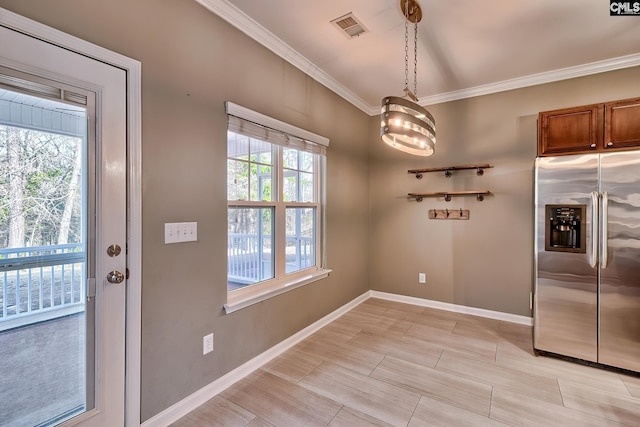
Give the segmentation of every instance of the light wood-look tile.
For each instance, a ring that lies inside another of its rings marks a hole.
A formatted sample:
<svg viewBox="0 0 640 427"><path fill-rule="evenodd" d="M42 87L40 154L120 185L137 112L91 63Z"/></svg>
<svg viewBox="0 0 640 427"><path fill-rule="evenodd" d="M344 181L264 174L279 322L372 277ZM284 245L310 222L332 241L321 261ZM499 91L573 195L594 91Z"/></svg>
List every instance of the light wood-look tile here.
<svg viewBox="0 0 640 427"><path fill-rule="evenodd" d="M359 347L350 343L346 343L333 346L329 346L323 356L324 361L338 365L364 375L369 375L384 358L384 354L372 351L368 349Z"/></svg>
<svg viewBox="0 0 640 427"><path fill-rule="evenodd" d="M559 378L559 382L565 406L571 408L605 419L611 422L616 422L632 426L640 426L640 407L638 399L604 391L598 388L598 384L593 384L593 387L588 387L574 383L569 380Z"/></svg>
<svg viewBox="0 0 640 427"><path fill-rule="evenodd" d="M490 409L492 386L458 376L391 357L387 357L375 370L371 375L371 377L409 390L430 398L441 401L450 405L488 417Z"/></svg>
<svg viewBox="0 0 640 427"><path fill-rule="evenodd" d="M503 345L499 345L496 360L497 365L506 367L527 373L534 373L538 375L547 377L551 379L562 378L568 379L575 383L590 386L597 384L599 389L630 396L632 396L620 376L608 371L596 368L557 358L541 356L534 356L515 347Z"/></svg>
<svg viewBox="0 0 640 427"><path fill-rule="evenodd" d="M367 349L377 353L395 357L403 360L434 368L442 353L442 347L423 341L414 339L407 337L402 337L378 335L362 332L352 339L351 343L355 346Z"/></svg>
<svg viewBox="0 0 640 427"><path fill-rule="evenodd" d="M473 412L464 410L433 399L428 398L423 396L420 401L407 427L453 427L504 427L504 424Z"/></svg>
<svg viewBox="0 0 640 427"><path fill-rule="evenodd" d="M425 341L432 344L441 346L445 350L452 351L483 360L490 361L494 361L496 356L497 344L481 340L462 337L446 333L440 330L425 326L414 324L407 332L405 336Z"/></svg>
<svg viewBox="0 0 640 427"><path fill-rule="evenodd" d="M352 427L356 426L361 427L392 427L392 425L360 412L345 406L339 412L329 425L329 427Z"/></svg>
<svg viewBox="0 0 640 427"><path fill-rule="evenodd" d="M557 381L548 377L520 371L507 367L469 357L461 356L452 352L444 351L435 369L441 370L483 383L508 389L524 397L534 398L562 406L562 399Z"/></svg>
<svg viewBox="0 0 640 427"><path fill-rule="evenodd" d="M351 312L346 314L335 322L339 324L343 323L352 327L355 327L362 331L373 333L382 333L390 335L397 335L402 336L408 329L412 323L406 320L397 318L389 317L382 315L375 315L364 312L353 313Z"/></svg>
<svg viewBox="0 0 640 427"><path fill-rule="evenodd" d="M275 427L275 426L259 418L254 418L249 424L248 423L246 427Z"/></svg>
<svg viewBox="0 0 640 427"><path fill-rule="evenodd" d="M325 426L336 416L342 405L304 388L259 369L223 392L221 396L252 413L275 426Z"/></svg>
<svg viewBox="0 0 640 427"><path fill-rule="evenodd" d="M496 387L493 393L490 418L510 425L538 427L543 426L607 426L614 427L620 425L601 418L593 417L588 414L558 405L545 402L536 399L524 398L516 393Z"/></svg>
<svg viewBox="0 0 640 427"><path fill-rule="evenodd" d="M325 360L321 355L303 351L297 346L277 357L262 367L262 369L291 382L297 383Z"/></svg>
<svg viewBox="0 0 640 427"><path fill-rule="evenodd" d="M450 333L455 327L457 322L453 319L448 317L435 316L430 312L428 313L421 313L417 315L414 315L412 320L414 325L423 326L435 329L443 332Z"/></svg>
<svg viewBox="0 0 640 427"><path fill-rule="evenodd" d="M323 363L298 384L318 394L386 422L395 426L406 426L420 398L418 393L408 391L404 389L355 372L336 365Z"/></svg>
<svg viewBox="0 0 640 427"><path fill-rule="evenodd" d="M377 299L369 299L223 392L175 423L173 427L230 426L267 427L346 426L523 426L640 426L640 378L545 356L536 356L533 350L531 327Z"/></svg>
<svg viewBox="0 0 640 427"><path fill-rule="evenodd" d="M625 374L619 376L627 388L631 396L636 398L640 398L640 377L635 377Z"/></svg>
<svg viewBox="0 0 640 427"><path fill-rule="evenodd" d="M244 427L257 417L250 412L220 396L216 396L209 400L195 410L171 425L171 427L189 427L193 426L210 427ZM215 417L209 416L216 413Z"/></svg>

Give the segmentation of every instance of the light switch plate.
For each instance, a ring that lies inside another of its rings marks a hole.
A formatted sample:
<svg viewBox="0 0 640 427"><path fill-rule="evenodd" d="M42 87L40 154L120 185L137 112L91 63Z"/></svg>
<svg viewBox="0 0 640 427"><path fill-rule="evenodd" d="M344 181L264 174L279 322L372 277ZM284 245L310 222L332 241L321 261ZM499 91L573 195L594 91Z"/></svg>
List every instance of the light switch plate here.
<svg viewBox="0 0 640 427"><path fill-rule="evenodd" d="M197 222L182 222L180 223L165 223L165 244L188 242L193 241L197 241Z"/></svg>

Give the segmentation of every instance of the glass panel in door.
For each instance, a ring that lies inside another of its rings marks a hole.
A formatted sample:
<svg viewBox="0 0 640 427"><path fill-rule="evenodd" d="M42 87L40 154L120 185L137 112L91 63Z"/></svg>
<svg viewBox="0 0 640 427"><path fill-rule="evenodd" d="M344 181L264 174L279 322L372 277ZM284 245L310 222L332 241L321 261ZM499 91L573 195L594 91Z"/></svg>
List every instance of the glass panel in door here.
<svg viewBox="0 0 640 427"><path fill-rule="evenodd" d="M26 91L0 85L0 425L17 426L53 425L93 408L93 367L94 353L92 336L94 332L92 299L88 299L88 277L92 277L87 243L92 226L87 220L90 216L88 162L90 145L87 139L87 110L85 106L57 101L47 97L28 95Z"/></svg>

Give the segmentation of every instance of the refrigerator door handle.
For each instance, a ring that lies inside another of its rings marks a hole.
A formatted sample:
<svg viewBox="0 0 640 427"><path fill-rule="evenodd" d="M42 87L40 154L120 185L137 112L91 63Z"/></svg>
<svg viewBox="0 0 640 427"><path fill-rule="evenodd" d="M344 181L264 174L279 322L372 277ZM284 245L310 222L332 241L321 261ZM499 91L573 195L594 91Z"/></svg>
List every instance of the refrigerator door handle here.
<svg viewBox="0 0 640 427"><path fill-rule="evenodd" d="M602 196L602 225L601 229L603 234L600 236L602 248L601 251L601 268L606 268L608 263L608 199L608 193L603 191Z"/></svg>
<svg viewBox="0 0 640 427"><path fill-rule="evenodd" d="M591 204L592 212L592 240L590 261L590 265L593 269L596 267L598 250L598 236L597 232L598 228L598 192L594 191L591 193L592 205Z"/></svg>

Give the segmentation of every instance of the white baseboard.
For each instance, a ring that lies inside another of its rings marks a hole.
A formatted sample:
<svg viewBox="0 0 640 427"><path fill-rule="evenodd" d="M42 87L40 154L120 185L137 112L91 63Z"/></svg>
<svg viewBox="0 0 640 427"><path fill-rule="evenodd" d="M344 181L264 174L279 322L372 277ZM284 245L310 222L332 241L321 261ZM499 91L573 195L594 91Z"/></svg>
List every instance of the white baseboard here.
<svg viewBox="0 0 640 427"><path fill-rule="evenodd" d="M199 390L141 424L142 427L165 427L176 421L226 389L284 352L363 302L370 298L369 291L360 296L281 342Z"/></svg>
<svg viewBox="0 0 640 427"><path fill-rule="evenodd" d="M431 300L394 294L375 291L370 291L370 297L426 307L472 315L525 325L529 326L533 326L533 319L529 317L471 307Z"/></svg>
<svg viewBox="0 0 640 427"><path fill-rule="evenodd" d="M310 325L297 333L277 344L264 352L170 407L141 424L142 427L165 427L176 421L251 373L341 316L358 305L370 298L375 298L473 315L526 325L532 326L532 318L528 317L469 307L412 297L375 291L368 291L360 296Z"/></svg>

